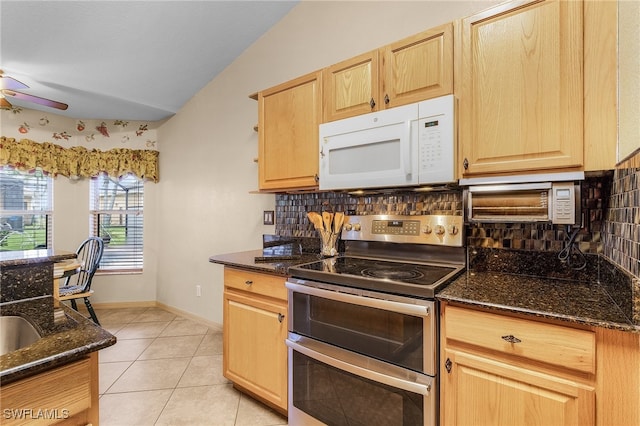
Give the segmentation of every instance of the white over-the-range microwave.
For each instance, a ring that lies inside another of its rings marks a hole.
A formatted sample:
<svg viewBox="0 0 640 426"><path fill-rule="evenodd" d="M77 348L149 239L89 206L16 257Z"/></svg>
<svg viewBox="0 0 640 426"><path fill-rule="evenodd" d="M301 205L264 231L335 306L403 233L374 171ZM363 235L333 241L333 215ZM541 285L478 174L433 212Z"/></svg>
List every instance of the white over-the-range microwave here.
<svg viewBox="0 0 640 426"><path fill-rule="evenodd" d="M454 158L455 154L455 138L454 95L447 95L442 97L322 124L319 128L320 158L319 171L319 190L338 190L414 186L455 182Z"/></svg>

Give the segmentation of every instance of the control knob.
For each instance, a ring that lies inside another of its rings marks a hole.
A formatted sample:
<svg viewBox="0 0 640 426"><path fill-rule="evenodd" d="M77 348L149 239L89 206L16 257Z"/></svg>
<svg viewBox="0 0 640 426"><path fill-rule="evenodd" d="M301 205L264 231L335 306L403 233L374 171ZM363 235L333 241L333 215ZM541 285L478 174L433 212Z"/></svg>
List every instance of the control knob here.
<svg viewBox="0 0 640 426"><path fill-rule="evenodd" d="M456 235L458 232L458 228L454 225L450 225L448 229L450 235Z"/></svg>
<svg viewBox="0 0 640 426"><path fill-rule="evenodd" d="M423 229L423 233L426 234L430 234L432 233L432 229L430 225L425 225L425 227Z"/></svg>
<svg viewBox="0 0 640 426"><path fill-rule="evenodd" d="M443 235L445 233L445 229L444 226L441 225L437 225L435 229L436 236L437 235Z"/></svg>
<svg viewBox="0 0 640 426"><path fill-rule="evenodd" d="M360 223L357 223L353 224L353 230L355 231L359 231L361 230L361 226Z"/></svg>

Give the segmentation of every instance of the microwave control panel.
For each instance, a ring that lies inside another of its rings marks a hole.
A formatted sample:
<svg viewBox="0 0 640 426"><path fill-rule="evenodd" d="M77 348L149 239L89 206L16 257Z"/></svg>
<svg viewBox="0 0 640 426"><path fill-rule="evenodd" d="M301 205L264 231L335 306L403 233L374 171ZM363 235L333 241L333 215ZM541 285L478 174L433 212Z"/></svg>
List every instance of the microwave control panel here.
<svg viewBox="0 0 640 426"><path fill-rule="evenodd" d="M423 108L419 110L420 118L418 122L418 152L419 184L429 183L450 182L456 179L453 174L454 166L454 96L445 96L426 103L419 103Z"/></svg>

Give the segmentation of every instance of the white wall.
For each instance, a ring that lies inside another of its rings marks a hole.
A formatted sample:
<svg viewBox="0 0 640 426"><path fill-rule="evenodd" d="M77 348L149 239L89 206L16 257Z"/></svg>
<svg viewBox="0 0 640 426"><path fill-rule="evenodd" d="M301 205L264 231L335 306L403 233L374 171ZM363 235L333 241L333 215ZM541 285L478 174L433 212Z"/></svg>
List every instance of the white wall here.
<svg viewBox="0 0 640 426"><path fill-rule="evenodd" d="M96 128L102 124L103 120L78 120L60 115L22 108L12 111L0 110L0 135L18 140L25 138L38 142L49 142L68 148L74 146L78 146L105 151L115 148L142 149L154 149L157 145L157 127L159 122L142 122L136 121L126 122L126 126L114 124L114 120L104 120L109 136L102 135ZM144 273L125 275L95 275L92 287L95 291L91 303L112 302L156 302L157 250L158 246L157 201L159 184L146 182L145 186L144 241ZM76 180L61 176L54 178L54 196L53 241L55 250L75 251L82 241L89 237L89 179L85 178ZM136 133L143 126L149 130Z"/></svg>
<svg viewBox="0 0 640 426"><path fill-rule="evenodd" d="M357 1L303 1L200 92L158 130L160 153L160 178L158 201L158 249L157 301L214 322L222 323L222 295L223 287L222 266L207 261L213 255L261 248L261 234L274 232L274 226L262 226L262 210L274 210L274 196L249 193L257 188L257 165L252 161L257 155L257 135L252 129L257 121L257 103L247 98L250 94L430 28L471 14L499 2L495 1L393 1L379 2ZM202 297L196 297L195 285L202 285ZM206 49L205 39L201 45Z"/></svg>

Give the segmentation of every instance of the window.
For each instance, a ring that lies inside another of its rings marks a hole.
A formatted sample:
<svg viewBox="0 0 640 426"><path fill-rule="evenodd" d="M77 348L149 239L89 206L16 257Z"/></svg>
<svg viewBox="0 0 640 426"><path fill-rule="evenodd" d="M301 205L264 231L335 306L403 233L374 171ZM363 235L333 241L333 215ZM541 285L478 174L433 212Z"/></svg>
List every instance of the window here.
<svg viewBox="0 0 640 426"><path fill-rule="evenodd" d="M0 166L0 251L31 250L52 247L52 203L53 179L38 169L31 172L23 172L7 166Z"/></svg>
<svg viewBox="0 0 640 426"><path fill-rule="evenodd" d="M92 178L91 184L90 219L91 235L101 237L105 243L105 248L99 269L103 271L115 272L122 271L130 272L143 270L143 214L144 186L143 182L133 175L127 175L119 179L113 178L105 175L101 175L96 178Z"/></svg>

